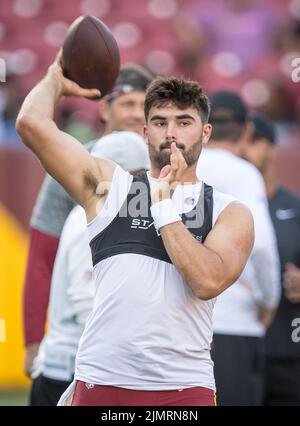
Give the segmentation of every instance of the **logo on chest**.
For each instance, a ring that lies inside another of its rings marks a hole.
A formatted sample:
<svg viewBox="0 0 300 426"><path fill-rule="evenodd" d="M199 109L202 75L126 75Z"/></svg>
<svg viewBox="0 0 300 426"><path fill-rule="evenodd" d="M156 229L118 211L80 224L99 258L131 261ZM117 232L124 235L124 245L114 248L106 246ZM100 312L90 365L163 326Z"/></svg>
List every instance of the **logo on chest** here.
<svg viewBox="0 0 300 426"><path fill-rule="evenodd" d="M131 228L133 229L148 230L152 228L156 231L157 235L160 236L160 232L155 229L154 222L153 220L142 219L134 218L131 223Z"/></svg>
<svg viewBox="0 0 300 426"><path fill-rule="evenodd" d="M192 234L192 235L198 242L202 243L203 241L203 236L202 235L198 236L199 235Z"/></svg>
<svg viewBox="0 0 300 426"><path fill-rule="evenodd" d="M159 236L161 235L159 231L156 230L154 225L154 221L143 219L134 218L132 220L130 228L135 229L143 230L143 231L151 229L153 226L153 229L157 232L155 233ZM191 234L198 242L202 243L203 241L203 235L196 235L192 233Z"/></svg>

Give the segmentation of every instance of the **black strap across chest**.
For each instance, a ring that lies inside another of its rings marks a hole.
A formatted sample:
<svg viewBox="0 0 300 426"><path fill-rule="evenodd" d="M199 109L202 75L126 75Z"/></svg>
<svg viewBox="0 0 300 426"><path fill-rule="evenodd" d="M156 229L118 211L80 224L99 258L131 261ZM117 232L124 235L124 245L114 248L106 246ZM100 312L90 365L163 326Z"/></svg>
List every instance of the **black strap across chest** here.
<svg viewBox="0 0 300 426"><path fill-rule="evenodd" d="M94 266L104 259L120 254L131 253L149 256L170 263L172 263L165 248L160 234L156 231L150 209L151 205L150 190L150 185L148 179L147 174L134 177L126 199L117 215L108 226L91 240L90 244ZM199 242L203 242L212 228L213 202L213 188L204 183L196 206L190 212L181 215L182 221L191 233Z"/></svg>

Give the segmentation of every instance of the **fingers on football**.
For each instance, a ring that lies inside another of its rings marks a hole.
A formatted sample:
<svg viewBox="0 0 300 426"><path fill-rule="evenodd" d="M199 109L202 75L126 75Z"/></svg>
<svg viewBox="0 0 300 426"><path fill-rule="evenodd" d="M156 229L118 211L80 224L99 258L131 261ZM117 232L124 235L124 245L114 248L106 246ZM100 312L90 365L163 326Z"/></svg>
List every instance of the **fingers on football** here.
<svg viewBox="0 0 300 426"><path fill-rule="evenodd" d="M99 97L101 96L101 92L97 89L88 89L80 87L78 84L70 80L65 78L65 91L67 95L70 95L78 97L83 97L90 98Z"/></svg>

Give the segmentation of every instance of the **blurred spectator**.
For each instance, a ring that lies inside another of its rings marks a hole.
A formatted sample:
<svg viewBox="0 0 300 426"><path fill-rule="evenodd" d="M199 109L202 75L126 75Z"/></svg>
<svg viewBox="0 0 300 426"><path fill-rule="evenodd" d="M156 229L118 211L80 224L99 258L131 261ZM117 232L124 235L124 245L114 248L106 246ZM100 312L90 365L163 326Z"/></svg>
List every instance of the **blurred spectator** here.
<svg viewBox="0 0 300 426"><path fill-rule="evenodd" d="M211 55L218 55L222 53L230 53L232 61L239 65L243 71L250 69L272 48L272 43L278 27L282 20L281 16L274 2L255 0L211 0L202 2L196 1L184 8L178 20L178 35L181 42L184 58L188 64L193 63L196 68L203 55L205 50Z"/></svg>
<svg viewBox="0 0 300 426"><path fill-rule="evenodd" d="M293 194L277 182L274 171L275 160L278 152L277 150L275 133L273 124L262 115L255 114L252 118L255 130L252 144L246 149L246 156L261 172L265 182L269 203L269 207L277 238L281 266L282 288L282 294L278 310L274 320L266 335L265 395L265 405L300 405L300 348L299 343L293 339L293 331L299 323L295 324L295 320L300 318L300 198Z"/></svg>
<svg viewBox="0 0 300 426"><path fill-rule="evenodd" d="M296 115L297 104L300 98L300 91L296 84L292 79L292 59L300 57L300 23L296 22L284 26L279 29L277 35L274 40L273 49L268 52L263 61L259 62L254 71L256 77L264 80L267 84L268 96L265 103L260 106L259 110L268 115L271 119L277 123L291 123L297 119Z"/></svg>
<svg viewBox="0 0 300 426"><path fill-rule="evenodd" d="M17 78L12 74L8 74L6 77L6 82L1 83L0 88L0 147L8 147L17 146L22 147L22 145L19 141L20 139L15 129L15 120L21 105L21 100L20 88L18 84Z"/></svg>
<svg viewBox="0 0 300 426"><path fill-rule="evenodd" d="M213 321L214 334L212 350L212 357L215 364L215 372L218 405L263 405L263 348L265 331L273 318L280 296L279 262L274 231L268 209L266 194L263 179L255 168L241 157L244 146L251 135L251 127L248 122L246 107L239 96L235 93L227 91L218 91L210 97L212 108L210 120L213 126L212 136L208 148L203 150L197 166L197 175L218 190L231 195L249 207L253 215L255 230L255 240L252 253L241 275L235 283L218 297L214 310Z"/></svg>
<svg viewBox="0 0 300 426"><path fill-rule="evenodd" d="M188 76L200 80L208 93L225 89L239 92L250 109L262 111L275 121L280 140L285 145L291 145L299 142L299 132L297 124L297 110L300 100L300 91L298 86L293 82L291 77L293 69L291 65L292 59L300 56L300 24L291 13L289 3L272 0L229 0L225 2L220 0L207 1L203 0L185 4L175 20L175 29L179 42L180 52L178 58L181 67Z"/></svg>
<svg viewBox="0 0 300 426"><path fill-rule="evenodd" d="M60 128L81 142L86 143L97 138L97 134L92 125L89 118L89 112L85 112L84 110L80 110L76 111L73 108L65 107L61 109L59 114L56 119L59 128Z"/></svg>
<svg viewBox="0 0 300 426"><path fill-rule="evenodd" d="M48 330L41 343L38 354L35 360L31 375L33 379L30 400L30 406L50 406L56 405L60 397L73 380L75 368L75 358L78 347L79 340L81 336L88 316L92 308L95 291L95 284L92 276L93 268L88 236L88 232L84 210L80 206L76 206L67 218L62 233L52 275L50 299L48 310ZM97 157L105 158L114 161L126 170L135 171L149 168L148 150L142 137L134 132L114 132L99 139L93 147L91 154Z"/></svg>

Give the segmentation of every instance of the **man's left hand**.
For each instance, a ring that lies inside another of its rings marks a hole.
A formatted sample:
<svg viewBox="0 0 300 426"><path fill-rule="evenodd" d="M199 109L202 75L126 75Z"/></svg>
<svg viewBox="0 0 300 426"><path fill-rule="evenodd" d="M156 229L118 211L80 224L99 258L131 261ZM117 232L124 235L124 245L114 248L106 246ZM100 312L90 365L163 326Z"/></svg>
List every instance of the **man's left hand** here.
<svg viewBox="0 0 300 426"><path fill-rule="evenodd" d="M181 152L177 147L175 141L171 145L170 165L167 165L162 168L157 183L151 192L151 196L152 204L156 203L165 199L171 198L177 185L180 183L181 178L187 167L186 162Z"/></svg>

